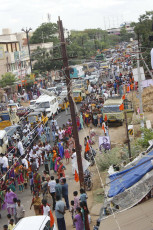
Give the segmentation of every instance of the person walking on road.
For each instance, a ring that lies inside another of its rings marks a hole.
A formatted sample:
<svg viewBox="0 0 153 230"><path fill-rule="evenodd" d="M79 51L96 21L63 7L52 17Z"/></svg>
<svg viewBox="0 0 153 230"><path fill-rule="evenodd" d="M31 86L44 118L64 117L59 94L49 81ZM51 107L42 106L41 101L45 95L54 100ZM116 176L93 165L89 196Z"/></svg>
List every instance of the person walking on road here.
<svg viewBox="0 0 153 230"><path fill-rule="evenodd" d="M58 230L66 230L66 226L64 217L65 211L66 209L65 204L61 199L60 201L60 196L56 196L56 202L55 211L55 215L57 219Z"/></svg>
<svg viewBox="0 0 153 230"><path fill-rule="evenodd" d="M69 210L69 205L68 192L68 184L66 182L66 178L63 178L62 181L62 195L65 201L66 205L66 209Z"/></svg>
<svg viewBox="0 0 153 230"><path fill-rule="evenodd" d="M56 196L60 196L60 199L62 199L62 186L59 182L59 179L56 179L56 180L55 190Z"/></svg>
<svg viewBox="0 0 153 230"><path fill-rule="evenodd" d="M48 187L51 197L52 195L53 205L53 210L55 210L56 201L55 196L55 189L56 183L54 179L54 176L51 176L51 179L48 183Z"/></svg>
<svg viewBox="0 0 153 230"><path fill-rule="evenodd" d="M23 205L22 205L20 200L17 200L16 212L17 222L22 219L25 215L25 210Z"/></svg>

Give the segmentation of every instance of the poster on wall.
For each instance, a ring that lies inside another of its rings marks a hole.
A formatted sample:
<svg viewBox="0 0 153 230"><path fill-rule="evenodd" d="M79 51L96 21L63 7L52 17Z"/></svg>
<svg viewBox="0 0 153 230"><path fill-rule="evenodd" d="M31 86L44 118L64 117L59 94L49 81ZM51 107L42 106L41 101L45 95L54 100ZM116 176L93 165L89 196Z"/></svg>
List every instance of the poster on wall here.
<svg viewBox="0 0 153 230"><path fill-rule="evenodd" d="M1 60L4 59L4 50L3 46L0 46L0 58Z"/></svg>
<svg viewBox="0 0 153 230"><path fill-rule="evenodd" d="M108 136L99 136L99 149L100 151L105 150L110 150L111 146L110 141L110 137Z"/></svg>

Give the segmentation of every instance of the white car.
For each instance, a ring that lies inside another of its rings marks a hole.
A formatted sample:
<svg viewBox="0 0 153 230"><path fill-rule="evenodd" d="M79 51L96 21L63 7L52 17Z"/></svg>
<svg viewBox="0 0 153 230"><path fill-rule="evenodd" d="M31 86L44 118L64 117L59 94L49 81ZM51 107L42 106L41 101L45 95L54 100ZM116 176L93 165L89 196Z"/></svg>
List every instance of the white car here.
<svg viewBox="0 0 153 230"><path fill-rule="evenodd" d="M7 107L8 113L10 111L10 107L14 112L17 112L18 109L24 106L20 106L20 104L18 103L9 103Z"/></svg>
<svg viewBox="0 0 153 230"><path fill-rule="evenodd" d="M29 106L30 110L34 110L35 108L36 100L32 100L31 99L30 104Z"/></svg>
<svg viewBox="0 0 153 230"><path fill-rule="evenodd" d="M13 229L14 230L48 230L52 229L50 227L50 220L49 216L41 215L39 216L31 216L23 218L19 221ZM53 230L57 230L57 228L54 222L54 225Z"/></svg>

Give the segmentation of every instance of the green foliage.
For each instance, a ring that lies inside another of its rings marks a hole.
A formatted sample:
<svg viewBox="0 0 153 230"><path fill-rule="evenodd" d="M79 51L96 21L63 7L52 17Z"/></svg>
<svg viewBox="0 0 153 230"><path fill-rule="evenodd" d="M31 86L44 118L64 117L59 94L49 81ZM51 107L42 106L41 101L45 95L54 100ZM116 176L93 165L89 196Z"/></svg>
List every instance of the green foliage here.
<svg viewBox="0 0 153 230"><path fill-rule="evenodd" d="M6 72L3 76L2 74L2 79L0 81L0 87L3 87L1 88L8 86L9 85L13 85L15 83L16 79L15 75L9 72L7 74Z"/></svg>
<svg viewBox="0 0 153 230"><path fill-rule="evenodd" d="M130 162L129 157L128 149L127 145L125 145L121 147L116 147L111 149L109 152L105 153L102 154L97 157L98 158L97 160L99 167L100 170L103 171L108 170L111 165L118 165L119 167L124 164L122 163L124 162L126 164ZM131 147L131 154L133 160L136 156L137 156L142 152L145 150L144 146L140 145L138 141L134 141L130 143Z"/></svg>
<svg viewBox="0 0 153 230"><path fill-rule="evenodd" d="M145 128L141 130L143 133L143 138L139 139L138 142L139 145L146 148L150 146L149 145L148 141L153 139L153 130Z"/></svg>
<svg viewBox="0 0 153 230"><path fill-rule="evenodd" d="M151 47L152 49L153 42L150 42L149 40L149 36L152 35L153 35L152 27L153 19L153 11L147 11L147 12L139 17L139 22L137 23L132 23L133 27L134 25L134 30L137 36L137 38L141 44L142 48L142 52L145 52L145 54L143 54L143 58L144 57L147 64L151 67L151 62L150 53ZM148 49L149 47L150 49Z"/></svg>
<svg viewBox="0 0 153 230"><path fill-rule="evenodd" d="M54 42L54 44L58 42L58 39L55 34L59 33L58 32L58 28L56 23L52 23L50 22L48 23L44 23L39 26L34 32L30 39L30 43L32 44L45 43L50 42Z"/></svg>
<svg viewBox="0 0 153 230"><path fill-rule="evenodd" d="M33 66L34 72L35 70L38 76L38 73L43 73L41 72L49 71L53 69L60 69L62 66L62 62L60 61L52 61L53 58L60 57L60 53L58 49L56 51L54 48L54 52L50 51L46 51L46 49L44 48L37 47L37 48L32 54L32 61L34 61L34 65Z"/></svg>

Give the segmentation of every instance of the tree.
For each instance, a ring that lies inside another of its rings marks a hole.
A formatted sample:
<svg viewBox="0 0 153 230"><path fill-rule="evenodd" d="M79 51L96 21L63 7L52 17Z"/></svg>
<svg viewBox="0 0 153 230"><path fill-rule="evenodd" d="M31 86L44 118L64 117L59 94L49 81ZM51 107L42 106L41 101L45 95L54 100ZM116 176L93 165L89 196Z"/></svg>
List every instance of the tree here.
<svg viewBox="0 0 153 230"><path fill-rule="evenodd" d="M153 43L149 41L149 36L152 35L153 35L152 27L153 25L153 11L147 11L145 14L141 15L140 16L138 20L140 21L137 23L132 23L134 27L134 30L137 36L138 42L139 40L139 45L141 45L142 49L141 48L142 52L146 52L143 55L147 64L151 67L151 64L150 51L152 47Z"/></svg>
<svg viewBox="0 0 153 230"><path fill-rule="evenodd" d="M2 87L2 88L7 86L8 85L13 85L16 81L17 80L14 74L13 74L9 72L7 74L6 72L3 76L2 74L2 79L0 81L0 87Z"/></svg>
<svg viewBox="0 0 153 230"><path fill-rule="evenodd" d="M56 23L52 23L50 22L48 23L44 23L39 26L34 32L30 39L30 43L32 44L45 43L49 42L53 42L54 44L58 42L57 34L58 32L58 28Z"/></svg>
<svg viewBox="0 0 153 230"><path fill-rule="evenodd" d="M51 59L58 57L59 59L60 55L59 50L57 49L52 50L48 51L44 48L37 47L37 48L32 54L32 61L34 62L33 69L34 71L39 70L40 73L47 71L49 71L53 69L59 69L63 66L62 65L61 61L54 61Z"/></svg>

